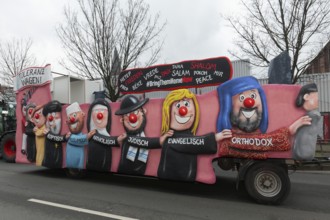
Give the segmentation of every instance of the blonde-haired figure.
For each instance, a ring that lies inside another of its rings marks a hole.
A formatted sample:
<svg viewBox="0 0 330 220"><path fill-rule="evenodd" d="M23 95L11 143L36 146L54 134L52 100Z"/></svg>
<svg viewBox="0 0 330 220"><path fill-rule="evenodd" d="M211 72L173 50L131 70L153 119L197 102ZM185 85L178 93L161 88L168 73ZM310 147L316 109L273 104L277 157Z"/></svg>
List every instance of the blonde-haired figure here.
<svg viewBox="0 0 330 220"><path fill-rule="evenodd" d="M198 127L200 116L198 102L195 95L190 91L186 89L173 90L168 94L163 103L162 114L162 134L168 133L170 137L166 139L163 145L160 164L158 170L158 178L186 181L195 181L197 169L197 154L214 154L217 150L217 142L225 138L231 138L231 130L224 130L218 134L211 133L201 136L195 136Z"/></svg>

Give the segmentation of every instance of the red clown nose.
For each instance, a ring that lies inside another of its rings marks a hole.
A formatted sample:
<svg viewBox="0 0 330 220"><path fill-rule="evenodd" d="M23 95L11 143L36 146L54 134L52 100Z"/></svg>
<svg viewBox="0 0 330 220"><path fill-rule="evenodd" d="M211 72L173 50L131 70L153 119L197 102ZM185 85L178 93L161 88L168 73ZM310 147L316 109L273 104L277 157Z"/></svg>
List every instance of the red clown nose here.
<svg viewBox="0 0 330 220"><path fill-rule="evenodd" d="M97 115L97 119L101 120L102 118L103 120L103 114L102 113L98 113Z"/></svg>
<svg viewBox="0 0 330 220"><path fill-rule="evenodd" d="M255 102L255 100L251 98L246 98L243 103L246 108L252 108L254 106Z"/></svg>
<svg viewBox="0 0 330 220"><path fill-rule="evenodd" d="M54 118L51 114L48 118L49 121L53 121L54 119Z"/></svg>
<svg viewBox="0 0 330 220"><path fill-rule="evenodd" d="M32 114L33 110L34 109L29 109L28 112L30 114Z"/></svg>
<svg viewBox="0 0 330 220"><path fill-rule="evenodd" d="M36 118L34 119L39 119L40 117L40 116L37 112L34 117Z"/></svg>
<svg viewBox="0 0 330 220"><path fill-rule="evenodd" d="M70 117L70 122L73 123L76 121L74 117Z"/></svg>
<svg viewBox="0 0 330 220"><path fill-rule="evenodd" d="M130 123L134 123L137 122L137 115L133 113L132 112L129 116L129 119Z"/></svg>
<svg viewBox="0 0 330 220"><path fill-rule="evenodd" d="M184 116L188 113L188 109L184 106L182 106L179 108L179 112L180 116Z"/></svg>

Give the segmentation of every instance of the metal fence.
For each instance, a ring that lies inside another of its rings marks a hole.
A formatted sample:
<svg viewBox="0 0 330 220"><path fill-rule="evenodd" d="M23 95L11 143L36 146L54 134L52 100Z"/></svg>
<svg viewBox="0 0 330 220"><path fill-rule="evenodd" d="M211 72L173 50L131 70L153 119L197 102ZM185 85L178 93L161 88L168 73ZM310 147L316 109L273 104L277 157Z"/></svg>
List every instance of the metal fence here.
<svg viewBox="0 0 330 220"><path fill-rule="evenodd" d="M297 84L303 85L311 83L315 83L318 87L319 95L319 111L323 113L330 112L330 96L329 92L330 84L330 73L322 73L320 74L310 74L301 76L298 80ZM268 79L258 79L259 83L263 85L268 83Z"/></svg>

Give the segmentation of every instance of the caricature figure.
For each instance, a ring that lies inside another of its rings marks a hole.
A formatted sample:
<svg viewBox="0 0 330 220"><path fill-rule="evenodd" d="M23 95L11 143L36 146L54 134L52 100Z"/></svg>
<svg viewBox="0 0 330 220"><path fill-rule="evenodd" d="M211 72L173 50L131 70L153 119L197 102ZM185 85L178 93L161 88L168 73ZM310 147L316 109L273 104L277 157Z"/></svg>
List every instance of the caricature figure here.
<svg viewBox="0 0 330 220"><path fill-rule="evenodd" d="M26 117L27 114L26 109L27 103L25 97L23 97L21 101L22 118L21 123L22 121L22 142L21 153L25 155L26 153L26 146L27 136L25 132L25 128L27 124Z"/></svg>
<svg viewBox="0 0 330 220"><path fill-rule="evenodd" d="M29 103L26 107L26 115L25 126L26 142L26 150L22 144L22 151L21 149L22 154L26 154L27 158L30 162L35 162L36 158L36 142L35 134L33 130L35 126L32 119L32 114L36 105L33 103Z"/></svg>
<svg viewBox="0 0 330 220"><path fill-rule="evenodd" d="M95 133L95 129L87 134L83 134L82 132L84 125L84 121L85 113L81 109L78 103L74 102L66 108L67 119L67 123L69 128L70 133L66 135L67 142L66 149L66 168L72 168L83 169L84 167L85 154L84 153L84 148L88 143L88 139Z"/></svg>
<svg viewBox="0 0 330 220"><path fill-rule="evenodd" d="M147 121L146 115L147 111L143 106L148 102L149 98L139 101L134 95L127 95L123 100L120 106L120 109L115 112L116 115L121 115L121 121L123 125L126 132L127 137L123 140L121 156L120 161L118 173L122 173L136 175L143 175L145 172L149 153L149 149L159 148L161 147L160 138L153 138L145 137L144 131Z"/></svg>
<svg viewBox="0 0 330 220"><path fill-rule="evenodd" d="M108 171L111 169L112 153L112 147L119 147L118 137L111 137L109 133L111 125L111 110L108 102L103 98L97 98L90 106L88 113L87 125L88 131L96 130L96 132L93 136L89 141L88 146L88 156L87 160L86 169L100 171Z"/></svg>
<svg viewBox="0 0 330 220"><path fill-rule="evenodd" d="M162 134L169 133L173 135L166 139L162 147L161 159L158 170L158 178L187 181L195 181L197 172L197 155L202 154L213 154L217 152L217 142L225 138L231 138L231 130L225 130L217 134L211 133L201 136L196 136L196 132L198 127L200 117L198 101L193 93L186 89L178 89L180 90L175 90L168 94L163 103L162 116Z"/></svg>
<svg viewBox="0 0 330 220"><path fill-rule="evenodd" d="M45 145L45 150L44 159L42 165L49 168L62 168L63 152L62 143L66 141L65 135L60 135L61 129L61 125L62 121L61 116L62 106L60 102L55 100L51 101L44 106L42 113L46 120L46 127L45 132L46 136Z"/></svg>
<svg viewBox="0 0 330 220"><path fill-rule="evenodd" d="M33 130L35 134L36 142L36 164L37 166L41 166L44 158L45 144L45 132L46 126L45 128L46 119L42 113L43 109L43 107L44 106L40 105L35 108L33 113L32 114L32 119L35 125L34 129Z"/></svg>
<svg viewBox="0 0 330 220"><path fill-rule="evenodd" d="M311 118L307 116L303 116L297 120L287 128L281 128L269 134L265 134L268 127L268 111L266 97L262 88L257 79L251 76L232 79L224 83L218 87L218 93L220 104L220 111L217 123L217 130L221 131L224 129L231 129L235 138L226 140L225 142L221 143L221 146L230 150L229 155L239 157L254 157L263 159L267 156L263 153L268 150L279 151L289 150L291 145L290 140L290 135L294 135L299 127L310 124ZM254 138L255 141L248 142L236 140L245 140L247 133L249 138Z"/></svg>
<svg viewBox="0 0 330 220"><path fill-rule="evenodd" d="M308 84L303 86L300 91L297 97L296 102L296 107L301 107L307 111L307 115L313 120L310 126L303 126L299 128L295 137L295 140L293 152L293 158L299 160L312 160L315 155L315 150L317 139L317 135L322 136L322 118L320 112L316 109L318 109L318 100L319 102L318 94L318 90L316 84L312 83L313 84Z"/></svg>

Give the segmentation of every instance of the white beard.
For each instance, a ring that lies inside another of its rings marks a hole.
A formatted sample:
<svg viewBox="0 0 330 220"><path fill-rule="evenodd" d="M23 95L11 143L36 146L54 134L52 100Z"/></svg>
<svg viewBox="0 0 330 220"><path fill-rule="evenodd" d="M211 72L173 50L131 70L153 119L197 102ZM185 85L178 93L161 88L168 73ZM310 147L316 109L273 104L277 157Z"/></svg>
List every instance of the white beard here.
<svg viewBox="0 0 330 220"><path fill-rule="evenodd" d="M53 127L54 126L50 126L50 131L54 134L58 134L56 135L60 134L61 124L61 119L55 119L53 123L51 123L56 125Z"/></svg>

